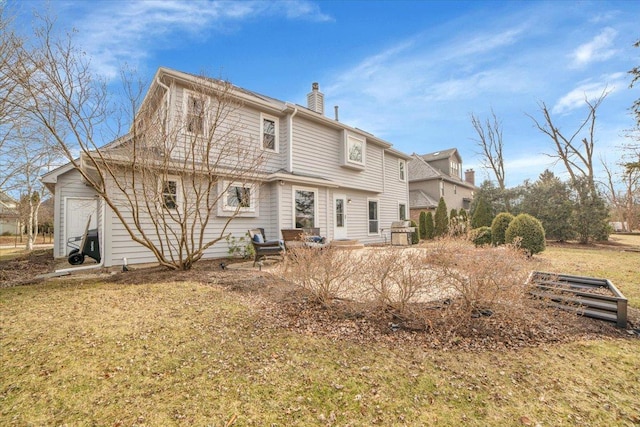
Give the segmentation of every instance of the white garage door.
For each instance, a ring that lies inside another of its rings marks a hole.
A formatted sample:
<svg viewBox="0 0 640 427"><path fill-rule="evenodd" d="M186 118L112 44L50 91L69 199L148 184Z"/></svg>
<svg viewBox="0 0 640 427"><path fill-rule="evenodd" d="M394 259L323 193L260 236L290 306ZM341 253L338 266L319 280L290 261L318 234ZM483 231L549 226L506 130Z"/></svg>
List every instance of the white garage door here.
<svg viewBox="0 0 640 427"><path fill-rule="evenodd" d="M82 236L84 232L89 216L91 216L91 221L89 229L93 229L97 227L97 200L94 198L79 198L71 197L66 199L65 218L66 216L65 227L65 245L70 237ZM65 249L65 253L67 253L71 250L67 246Z"/></svg>

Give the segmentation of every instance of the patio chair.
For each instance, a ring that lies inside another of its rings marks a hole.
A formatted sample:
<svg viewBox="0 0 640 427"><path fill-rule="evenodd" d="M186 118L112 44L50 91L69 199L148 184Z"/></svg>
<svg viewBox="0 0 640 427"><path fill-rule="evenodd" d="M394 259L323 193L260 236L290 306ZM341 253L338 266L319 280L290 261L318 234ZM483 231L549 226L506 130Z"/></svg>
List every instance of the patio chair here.
<svg viewBox="0 0 640 427"><path fill-rule="evenodd" d="M278 240L272 240L268 241L265 239L264 228L256 228L248 230L253 248L255 253L253 266L255 266L258 260L265 257L273 255L281 255L284 249L284 246L282 242Z"/></svg>

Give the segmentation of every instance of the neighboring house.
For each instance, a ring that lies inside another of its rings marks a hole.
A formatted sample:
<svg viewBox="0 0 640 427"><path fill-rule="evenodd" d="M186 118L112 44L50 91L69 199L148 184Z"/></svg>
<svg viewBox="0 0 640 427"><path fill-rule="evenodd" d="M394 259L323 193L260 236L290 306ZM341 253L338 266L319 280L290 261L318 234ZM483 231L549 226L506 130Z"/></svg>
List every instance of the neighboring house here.
<svg viewBox="0 0 640 427"><path fill-rule="evenodd" d="M237 237L245 236L248 229L263 227L268 239L281 238L281 229L319 226L321 234L328 239L353 239L365 244L384 242L389 237L384 234L392 222L408 216L409 196L407 177L407 162L412 157L394 149L391 144L366 132L325 116L323 95L314 82L306 107L281 101L237 87L233 87L233 95L241 104L240 113L243 141L255 141L256 147L270 155L266 169L255 184L229 188L243 194L242 214L233 220L227 230ZM83 233L89 215L91 219L90 228L99 228L103 262L105 266L121 265L124 257L130 264L156 261L151 252L133 241L106 203L102 202L92 189L84 184L79 173L70 163L43 176L42 180L54 195L55 258L66 256L69 250L66 246L67 239ZM143 108L150 103L168 110L168 126L177 121L188 122L187 128L200 123L187 116L197 103L194 90L201 77L161 67L157 72L143 104ZM223 241L207 250L206 257L223 257L228 255L228 245ZM230 215L219 205L215 220L211 223L212 233L220 231L223 223ZM117 147L117 140L107 147Z"/></svg>
<svg viewBox="0 0 640 427"><path fill-rule="evenodd" d="M5 193L0 191L0 235L7 234L16 235L19 231L19 216L17 207L18 203L17 201Z"/></svg>
<svg viewBox="0 0 640 427"><path fill-rule="evenodd" d="M421 211L435 211L441 197L445 200L448 210L454 209L458 210L463 209L469 210L476 189L475 182L475 174L472 169L465 171L464 181L462 177L462 160L457 150L453 148L423 155L413 154L408 164L410 210L412 219L418 221Z"/></svg>

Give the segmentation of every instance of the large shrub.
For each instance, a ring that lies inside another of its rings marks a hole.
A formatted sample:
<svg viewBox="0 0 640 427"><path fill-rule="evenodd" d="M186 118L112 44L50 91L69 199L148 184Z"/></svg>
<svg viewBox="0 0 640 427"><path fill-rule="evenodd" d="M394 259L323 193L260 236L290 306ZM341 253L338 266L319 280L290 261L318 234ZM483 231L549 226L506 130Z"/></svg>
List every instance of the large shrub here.
<svg viewBox="0 0 640 427"><path fill-rule="evenodd" d="M443 197L441 197L438 206L436 210L434 222L435 224L435 237L441 237L447 235L449 228L449 222L446 203Z"/></svg>
<svg viewBox="0 0 640 427"><path fill-rule="evenodd" d="M491 232L491 228L487 226L476 228L471 230L469 237L476 247L481 246L490 245L492 242Z"/></svg>
<svg viewBox="0 0 640 427"><path fill-rule="evenodd" d="M493 218L490 205L483 199L485 198L480 198L475 208L473 215L471 219L471 225L472 229L473 229L485 226L490 227L492 222Z"/></svg>
<svg viewBox="0 0 640 427"><path fill-rule="evenodd" d="M433 216L432 212L427 212L426 217L426 222L425 233L426 239L433 239L435 235L435 228L434 223Z"/></svg>
<svg viewBox="0 0 640 427"><path fill-rule="evenodd" d="M511 222L515 217L511 214L507 212L502 212L496 216L492 222L491 227L492 244L496 246L505 244L505 234L506 230Z"/></svg>
<svg viewBox="0 0 640 427"><path fill-rule="evenodd" d="M420 239L426 239L427 237L427 215L425 211L421 211L419 217L419 235Z"/></svg>
<svg viewBox="0 0 640 427"><path fill-rule="evenodd" d="M540 221L534 217L528 214L518 214L511 222L507 228L505 234L505 243L514 243L519 237L519 246L531 255L541 252L545 249L545 231Z"/></svg>
<svg viewBox="0 0 640 427"><path fill-rule="evenodd" d="M410 223L411 227L415 227L415 231L412 232L411 239L411 243L414 244L418 244L420 240L419 233L420 233L420 229L418 225L414 220L411 220Z"/></svg>

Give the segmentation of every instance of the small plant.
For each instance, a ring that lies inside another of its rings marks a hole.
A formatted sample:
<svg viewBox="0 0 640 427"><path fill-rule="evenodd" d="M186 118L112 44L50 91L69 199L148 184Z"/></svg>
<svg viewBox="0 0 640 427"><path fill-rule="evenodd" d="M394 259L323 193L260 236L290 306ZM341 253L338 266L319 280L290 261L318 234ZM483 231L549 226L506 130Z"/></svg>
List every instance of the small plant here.
<svg viewBox="0 0 640 427"><path fill-rule="evenodd" d="M494 246L497 246L505 244L505 234L506 230L511 222L515 217L511 214L507 212L502 212L495 217L491 225L491 232L492 242Z"/></svg>
<svg viewBox="0 0 640 427"><path fill-rule="evenodd" d="M473 242L476 247L484 246L492 244L492 232L490 227L486 226L483 226L478 228L472 229L469 235L469 239Z"/></svg>
<svg viewBox="0 0 640 427"><path fill-rule="evenodd" d="M514 243L519 237L519 246L530 256L545 250L545 231L540 221L531 215L525 214L518 214L511 222L507 228L505 234L505 243Z"/></svg>
<svg viewBox="0 0 640 427"><path fill-rule="evenodd" d="M309 292L315 301L327 308L334 299L343 297L353 279L359 277L359 264L351 257L350 252L329 247L322 250L309 247L302 246L288 250L284 262L280 267L278 275L287 281Z"/></svg>
<svg viewBox="0 0 640 427"><path fill-rule="evenodd" d="M229 235L225 238L228 246L228 253L230 257L246 259L254 256L254 251L249 234L245 234L247 235L237 238L235 236Z"/></svg>

